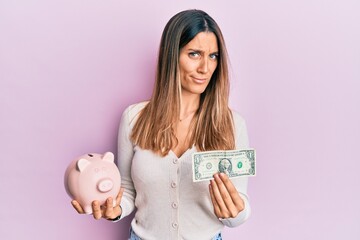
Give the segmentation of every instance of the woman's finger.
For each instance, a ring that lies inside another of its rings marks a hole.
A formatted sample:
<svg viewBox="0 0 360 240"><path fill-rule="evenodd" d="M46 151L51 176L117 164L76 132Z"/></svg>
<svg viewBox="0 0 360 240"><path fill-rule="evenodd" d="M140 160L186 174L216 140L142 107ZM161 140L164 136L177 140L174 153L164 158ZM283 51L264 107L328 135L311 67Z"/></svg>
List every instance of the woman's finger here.
<svg viewBox="0 0 360 240"><path fill-rule="evenodd" d="M214 210L215 215L219 218L220 216L221 218L221 213L220 208L216 200L213 192L211 182L209 185L209 189L210 195Z"/></svg>
<svg viewBox="0 0 360 240"><path fill-rule="evenodd" d="M93 201L92 205L93 217L97 220L101 218L102 216L102 214L99 202L97 201Z"/></svg>
<svg viewBox="0 0 360 240"><path fill-rule="evenodd" d="M221 217L228 217L228 210L224 201L221 193L220 192L219 187L216 181L215 180L211 180L211 184L212 190L214 197L214 198L218 205L220 210L220 213ZM214 178L216 178L215 175Z"/></svg>
<svg viewBox="0 0 360 240"><path fill-rule="evenodd" d="M226 174L222 173L220 173L220 179L221 179L229 194L231 198L232 202L236 208L238 213L244 209L244 202L240 196L240 195L235 187L232 182ZM229 209L229 206L228 207Z"/></svg>
<svg viewBox="0 0 360 240"><path fill-rule="evenodd" d="M234 206L234 204L231 197L230 192L229 194L228 190L223 181L221 177L220 179L220 174L215 174L214 177L214 179L218 188L224 203L225 203L227 209L228 209Z"/></svg>
<svg viewBox="0 0 360 240"><path fill-rule="evenodd" d="M113 200L110 196L106 201L106 207L105 212L104 214L106 219L111 219L115 218L114 213Z"/></svg>
<svg viewBox="0 0 360 240"><path fill-rule="evenodd" d="M223 214L226 218L231 217L236 217L240 211L242 211L244 207L243 206L243 202L239 195L239 194L234 186L231 181L226 174L222 173L218 174L214 174L214 180L216 184L218 187L220 195L225 206L222 206L220 202L222 216Z"/></svg>
<svg viewBox="0 0 360 240"><path fill-rule="evenodd" d="M80 214L84 214L85 212L79 203L75 200L74 200L72 201L71 202L71 203L75 210Z"/></svg>
<svg viewBox="0 0 360 240"><path fill-rule="evenodd" d="M116 205L120 205L122 197L124 190L124 188L120 188L120 190L116 198Z"/></svg>

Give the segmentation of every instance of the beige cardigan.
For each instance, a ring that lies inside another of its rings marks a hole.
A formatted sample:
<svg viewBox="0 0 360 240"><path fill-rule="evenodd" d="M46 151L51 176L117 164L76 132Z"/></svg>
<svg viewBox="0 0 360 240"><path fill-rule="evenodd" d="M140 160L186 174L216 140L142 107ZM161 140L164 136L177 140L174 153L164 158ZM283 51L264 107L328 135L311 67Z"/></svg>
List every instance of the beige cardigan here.
<svg viewBox="0 0 360 240"><path fill-rule="evenodd" d="M213 208L209 193L208 181L193 183L192 176L191 154L197 151L196 147L189 148L179 159L171 150L165 158L155 154L151 151L142 149L131 142L129 138L131 130L134 125L137 115L147 103L143 102L128 107L123 113L120 125L118 139L118 164L122 179L122 185L125 189L121 203L122 211L121 219L130 214L136 208L136 213L131 225L135 233L141 238L147 240L173 240L177 239L202 240L210 239L222 230L224 226L235 227L246 221L250 214L250 208L247 195L246 196L248 179L246 177L231 179L245 203L245 209L235 218L219 219L214 215ZM233 112L237 149L249 148L245 122L237 113Z"/></svg>

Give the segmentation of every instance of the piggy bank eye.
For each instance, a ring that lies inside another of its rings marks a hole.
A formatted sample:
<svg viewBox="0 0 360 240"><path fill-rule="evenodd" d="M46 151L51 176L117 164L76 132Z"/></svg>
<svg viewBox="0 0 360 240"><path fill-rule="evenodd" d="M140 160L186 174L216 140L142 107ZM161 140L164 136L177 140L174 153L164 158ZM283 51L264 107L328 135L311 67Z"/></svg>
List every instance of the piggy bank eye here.
<svg viewBox="0 0 360 240"><path fill-rule="evenodd" d="M93 155L92 154L88 154L89 157L93 157Z"/></svg>

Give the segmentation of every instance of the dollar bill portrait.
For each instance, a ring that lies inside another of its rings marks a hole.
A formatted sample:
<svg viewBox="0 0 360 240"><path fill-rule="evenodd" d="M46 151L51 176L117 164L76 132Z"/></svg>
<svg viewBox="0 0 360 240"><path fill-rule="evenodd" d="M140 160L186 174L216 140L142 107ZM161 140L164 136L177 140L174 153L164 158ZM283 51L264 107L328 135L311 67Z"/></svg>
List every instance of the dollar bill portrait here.
<svg viewBox="0 0 360 240"><path fill-rule="evenodd" d="M225 173L226 175L230 175L232 172L232 164L230 160L231 159L226 158L224 158L219 161L219 165L218 166L219 172Z"/></svg>

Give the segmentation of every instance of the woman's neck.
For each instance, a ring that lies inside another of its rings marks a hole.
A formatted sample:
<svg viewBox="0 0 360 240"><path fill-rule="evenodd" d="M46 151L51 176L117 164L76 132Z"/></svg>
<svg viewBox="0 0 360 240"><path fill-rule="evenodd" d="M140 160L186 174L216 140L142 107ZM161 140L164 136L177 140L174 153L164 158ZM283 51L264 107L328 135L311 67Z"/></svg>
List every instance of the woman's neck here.
<svg viewBox="0 0 360 240"><path fill-rule="evenodd" d="M183 95L182 97L182 101L180 111L180 121L184 120L184 119L189 117L195 113L198 110L200 101L200 95L192 94L190 95Z"/></svg>

